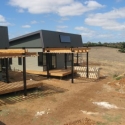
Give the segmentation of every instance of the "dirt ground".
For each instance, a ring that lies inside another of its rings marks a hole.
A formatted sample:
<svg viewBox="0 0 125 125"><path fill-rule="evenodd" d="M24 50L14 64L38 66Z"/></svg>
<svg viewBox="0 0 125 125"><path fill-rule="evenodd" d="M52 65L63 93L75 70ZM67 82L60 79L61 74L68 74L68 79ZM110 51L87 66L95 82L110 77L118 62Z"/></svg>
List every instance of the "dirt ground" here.
<svg viewBox="0 0 125 125"><path fill-rule="evenodd" d="M24 98L23 92L12 93L4 95L0 95L0 125L125 125L125 80L124 76L125 70L125 54L119 53L117 49L101 47L92 47L89 56L89 65L92 67L100 67L100 79L97 80L93 79L80 78L76 77L73 84L71 82L70 76L62 79L56 78L45 79L44 77L38 76L28 75L27 79L43 80L43 85L40 87L34 89L28 90L28 96ZM86 54L83 54L79 61L80 61L82 65L86 65ZM12 75L11 73L11 79L13 82L13 75L18 81L21 75L16 74Z"/></svg>

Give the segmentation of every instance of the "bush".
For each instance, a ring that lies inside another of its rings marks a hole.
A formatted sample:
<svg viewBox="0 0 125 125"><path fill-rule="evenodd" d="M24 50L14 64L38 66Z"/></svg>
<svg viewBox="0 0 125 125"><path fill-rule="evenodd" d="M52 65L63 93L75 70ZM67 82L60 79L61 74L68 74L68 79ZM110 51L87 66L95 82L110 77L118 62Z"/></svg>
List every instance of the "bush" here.
<svg viewBox="0 0 125 125"><path fill-rule="evenodd" d="M117 50L122 53L125 53L125 49L122 48L122 49Z"/></svg>

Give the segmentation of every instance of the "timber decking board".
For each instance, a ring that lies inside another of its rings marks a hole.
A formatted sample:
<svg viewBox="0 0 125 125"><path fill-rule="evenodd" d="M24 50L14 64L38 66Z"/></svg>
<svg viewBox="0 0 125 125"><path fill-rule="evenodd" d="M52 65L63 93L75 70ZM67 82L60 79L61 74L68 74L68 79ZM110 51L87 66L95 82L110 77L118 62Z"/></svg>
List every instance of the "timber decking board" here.
<svg viewBox="0 0 125 125"><path fill-rule="evenodd" d="M49 75L52 76L57 76L61 77L71 74L71 70L69 69L56 69L54 70L49 70ZM35 74L43 75L47 75L47 71L38 71L30 70L25 71L28 73ZM74 69L74 74L76 72Z"/></svg>
<svg viewBox="0 0 125 125"><path fill-rule="evenodd" d="M7 93L19 91L24 89L24 86L23 81L18 82L11 83L7 84L9 83L0 82L0 94L6 94ZM42 81L41 81L27 80L27 89L37 87L42 85Z"/></svg>

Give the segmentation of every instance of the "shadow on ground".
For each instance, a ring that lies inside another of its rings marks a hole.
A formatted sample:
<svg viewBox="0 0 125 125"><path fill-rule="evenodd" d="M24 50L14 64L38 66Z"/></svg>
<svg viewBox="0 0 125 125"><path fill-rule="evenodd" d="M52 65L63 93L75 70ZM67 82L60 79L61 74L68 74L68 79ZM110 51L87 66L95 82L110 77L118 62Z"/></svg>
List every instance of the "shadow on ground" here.
<svg viewBox="0 0 125 125"><path fill-rule="evenodd" d="M28 89L27 92L28 95L25 97L23 95L23 91L19 91L19 92L12 93L1 95L0 96L0 107L1 105L12 104L23 101L37 98L41 97L45 97L45 96L54 94L63 93L66 91L68 91L68 90L63 88L57 87L56 87L52 85L51 85L46 84L42 86L37 88L32 89Z"/></svg>
<svg viewBox="0 0 125 125"><path fill-rule="evenodd" d="M5 124L4 123L0 121L0 125L7 125Z"/></svg>

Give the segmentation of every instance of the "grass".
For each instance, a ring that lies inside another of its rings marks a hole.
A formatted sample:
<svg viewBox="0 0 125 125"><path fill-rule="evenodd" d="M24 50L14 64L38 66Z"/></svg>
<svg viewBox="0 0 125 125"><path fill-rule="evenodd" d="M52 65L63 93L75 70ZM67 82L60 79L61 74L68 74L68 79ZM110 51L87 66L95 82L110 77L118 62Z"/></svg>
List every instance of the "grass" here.
<svg viewBox="0 0 125 125"><path fill-rule="evenodd" d="M106 120L107 125L110 125L110 123L120 123L121 117L121 115L111 115L107 114L102 117Z"/></svg>
<svg viewBox="0 0 125 125"><path fill-rule="evenodd" d="M119 80L122 78L122 77L123 76L119 76L114 79Z"/></svg>
<svg viewBox="0 0 125 125"><path fill-rule="evenodd" d="M119 80L123 77L118 75L119 74L114 74L113 77L115 80Z"/></svg>

